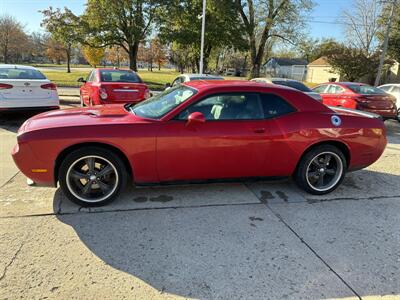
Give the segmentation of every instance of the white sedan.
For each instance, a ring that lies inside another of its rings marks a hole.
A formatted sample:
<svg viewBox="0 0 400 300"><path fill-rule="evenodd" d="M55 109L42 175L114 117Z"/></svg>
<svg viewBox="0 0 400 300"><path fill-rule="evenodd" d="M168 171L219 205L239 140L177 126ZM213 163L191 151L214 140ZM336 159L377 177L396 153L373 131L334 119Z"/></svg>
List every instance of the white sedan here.
<svg viewBox="0 0 400 300"><path fill-rule="evenodd" d="M393 95L396 99L397 100L396 104L398 111L398 120L400 123L400 84L392 83L390 84L385 84L378 87L379 88L389 94Z"/></svg>
<svg viewBox="0 0 400 300"><path fill-rule="evenodd" d="M34 67L8 64L0 64L0 111L9 110L29 110L38 109L42 110L59 109L59 99L55 84L54 84L48 79L38 70Z"/></svg>

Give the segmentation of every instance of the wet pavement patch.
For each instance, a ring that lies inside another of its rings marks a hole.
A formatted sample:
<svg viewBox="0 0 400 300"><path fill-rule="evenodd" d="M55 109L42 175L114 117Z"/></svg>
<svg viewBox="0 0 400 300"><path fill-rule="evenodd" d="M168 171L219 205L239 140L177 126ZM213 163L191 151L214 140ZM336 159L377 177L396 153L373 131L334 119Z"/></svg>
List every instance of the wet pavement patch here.
<svg viewBox="0 0 400 300"><path fill-rule="evenodd" d="M171 201L174 199L172 196L165 195L161 195L157 197L154 197L150 198L150 201L153 202L161 202L163 203Z"/></svg>
<svg viewBox="0 0 400 300"><path fill-rule="evenodd" d="M267 203L269 199L270 200L275 198L271 192L267 191L262 191L260 192L261 194L260 201L263 203Z"/></svg>
<svg viewBox="0 0 400 300"><path fill-rule="evenodd" d="M288 202L289 197L283 192L281 191L276 191L276 193L279 197L281 199L286 202Z"/></svg>
<svg viewBox="0 0 400 300"><path fill-rule="evenodd" d="M137 197L132 200L139 203L143 203L147 201L148 199L147 197L141 196L142 197Z"/></svg>

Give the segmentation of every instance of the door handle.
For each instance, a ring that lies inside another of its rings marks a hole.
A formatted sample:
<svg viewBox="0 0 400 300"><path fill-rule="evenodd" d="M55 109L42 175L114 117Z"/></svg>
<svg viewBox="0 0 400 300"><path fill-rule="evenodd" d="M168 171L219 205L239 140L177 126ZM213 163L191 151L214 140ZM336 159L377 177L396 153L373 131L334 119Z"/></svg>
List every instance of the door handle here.
<svg viewBox="0 0 400 300"><path fill-rule="evenodd" d="M255 128L254 131L256 133L264 133L265 132L265 128Z"/></svg>

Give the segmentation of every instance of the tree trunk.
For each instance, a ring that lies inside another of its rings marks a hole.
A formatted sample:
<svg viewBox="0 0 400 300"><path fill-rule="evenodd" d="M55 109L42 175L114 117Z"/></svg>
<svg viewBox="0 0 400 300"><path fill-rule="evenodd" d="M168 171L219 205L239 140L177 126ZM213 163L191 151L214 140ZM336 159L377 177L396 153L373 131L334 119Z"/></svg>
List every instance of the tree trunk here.
<svg viewBox="0 0 400 300"><path fill-rule="evenodd" d="M139 43L134 43L133 45L129 45L129 53L128 51L129 58L129 65L130 69L136 72L137 70L137 57L139 45Z"/></svg>
<svg viewBox="0 0 400 300"><path fill-rule="evenodd" d="M66 50L67 60L67 73L71 73L70 65L71 55L71 47L72 46L68 45Z"/></svg>

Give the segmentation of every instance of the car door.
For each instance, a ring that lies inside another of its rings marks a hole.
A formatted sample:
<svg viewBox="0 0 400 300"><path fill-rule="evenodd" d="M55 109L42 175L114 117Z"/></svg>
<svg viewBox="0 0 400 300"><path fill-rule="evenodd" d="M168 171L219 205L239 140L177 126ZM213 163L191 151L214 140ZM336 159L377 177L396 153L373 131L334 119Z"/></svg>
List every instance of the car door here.
<svg viewBox="0 0 400 300"><path fill-rule="evenodd" d="M238 93L215 94L208 96L193 104L162 126L157 136L157 168L160 181L200 180L243 177L262 176L266 175L267 154L269 146L266 136L264 116L259 94L242 92ZM188 126L187 117L194 112L201 112L206 119L204 123L199 123Z"/></svg>
<svg viewBox="0 0 400 300"><path fill-rule="evenodd" d="M81 88L81 94L83 101L86 104L84 105L89 105L90 97L90 96L92 92L92 87L95 76L95 70L91 71L86 80L86 81Z"/></svg>
<svg viewBox="0 0 400 300"><path fill-rule="evenodd" d="M312 89L315 92L320 94L323 101L324 101L325 91L327 90L328 86L327 84L322 84Z"/></svg>
<svg viewBox="0 0 400 300"><path fill-rule="evenodd" d="M345 91L345 89L338 85L334 84L329 84L322 97L323 97L323 102L325 105L334 106L342 106L346 107L343 97L342 97Z"/></svg>

